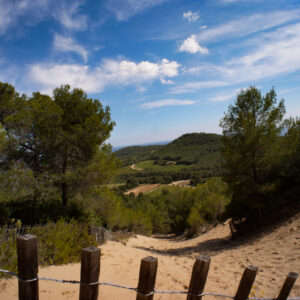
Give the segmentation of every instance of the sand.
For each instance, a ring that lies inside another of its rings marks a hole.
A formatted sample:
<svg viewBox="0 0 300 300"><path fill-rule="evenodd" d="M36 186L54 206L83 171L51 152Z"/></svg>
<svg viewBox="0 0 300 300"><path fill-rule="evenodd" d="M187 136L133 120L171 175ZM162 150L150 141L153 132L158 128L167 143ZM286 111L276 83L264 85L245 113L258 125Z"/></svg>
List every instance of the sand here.
<svg viewBox="0 0 300 300"><path fill-rule="evenodd" d="M101 247L102 251L100 280L112 282L137 287L140 260L144 257L151 255L158 258L158 271L156 283L156 289L165 290L185 290L188 286L195 257L199 255L210 255L212 260L205 291L223 293L234 295L245 266L253 264L260 268L251 295L261 297L275 297L289 271L300 272L300 212L292 218L272 230L256 236L242 240L230 241L229 236L229 230L228 225L219 225L207 233L190 240L181 240L172 236L156 237L137 236L129 240L126 245L116 242L109 242ZM64 284L52 282L40 281L40 300L53 299L78 299L78 285ZM61 266L53 266L40 269L40 276L45 276L63 279L70 279L79 280L80 268L79 263ZM135 299L135 292L116 288L100 286L99 299L122 300ZM0 299L17 299L17 279L2 279L0 283ZM161 295L157 294L154 299L185 299L185 295ZM290 296L300 296L300 279L298 279ZM205 300L213 297L206 296Z"/></svg>

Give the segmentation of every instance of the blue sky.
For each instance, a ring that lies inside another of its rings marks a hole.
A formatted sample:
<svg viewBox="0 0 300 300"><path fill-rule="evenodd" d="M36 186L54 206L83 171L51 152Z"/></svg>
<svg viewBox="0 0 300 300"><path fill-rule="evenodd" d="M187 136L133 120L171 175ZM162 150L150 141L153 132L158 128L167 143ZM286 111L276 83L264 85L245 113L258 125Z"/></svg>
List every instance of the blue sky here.
<svg viewBox="0 0 300 300"><path fill-rule="evenodd" d="M279 99L284 98L288 116L300 116L300 0L266 0L104 0L100 1L80 0L76 1L56 0L0 0L0 81L12 83L19 92L29 94L37 90L51 95L53 88L66 84L84 89L90 97L97 98L105 105L110 105L112 118L117 124L109 141L114 146L139 144L173 139L187 132L222 132L218 125L229 104L233 103L239 89L255 85L265 93L274 86Z"/></svg>

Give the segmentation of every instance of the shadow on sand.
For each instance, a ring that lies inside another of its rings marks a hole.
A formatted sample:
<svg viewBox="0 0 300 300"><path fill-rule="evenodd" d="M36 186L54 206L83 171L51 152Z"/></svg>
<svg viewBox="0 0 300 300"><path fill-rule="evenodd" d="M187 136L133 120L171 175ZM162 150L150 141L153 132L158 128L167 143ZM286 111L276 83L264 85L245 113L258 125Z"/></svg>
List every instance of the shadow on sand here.
<svg viewBox="0 0 300 300"><path fill-rule="evenodd" d="M144 250L152 253L156 253L161 255L176 256L190 256L193 254L203 255L212 257L221 252L230 250L247 245L253 244L257 242L264 236L270 233L277 228L281 226L286 222L290 222L292 217L300 210L300 206L290 214L286 216L280 220L266 226L258 228L241 236L234 240L229 236L221 238L217 238L205 240L194 245L177 248L163 249L156 249L152 247L135 247L135 248ZM174 242L174 244L182 242L185 240L188 241L192 241L184 238L183 239L183 235L157 235L153 238L164 240L168 240Z"/></svg>
<svg viewBox="0 0 300 300"><path fill-rule="evenodd" d="M208 240L201 242L196 245L188 246L179 248L169 249L155 249L151 247L150 248L144 247L136 247L136 248L155 253L162 255L175 256L188 256L194 253L198 253L202 255L213 256L220 252L224 251L237 246L237 241L232 241L230 237L224 238L217 238Z"/></svg>

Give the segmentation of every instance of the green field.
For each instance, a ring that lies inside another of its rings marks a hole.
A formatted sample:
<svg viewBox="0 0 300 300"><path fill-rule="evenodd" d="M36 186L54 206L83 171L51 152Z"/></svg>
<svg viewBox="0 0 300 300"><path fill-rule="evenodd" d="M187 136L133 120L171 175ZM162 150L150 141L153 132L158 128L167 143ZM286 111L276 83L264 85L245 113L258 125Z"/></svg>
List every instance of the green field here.
<svg viewBox="0 0 300 300"><path fill-rule="evenodd" d="M155 197L159 197L161 194L162 190L168 190L169 192L176 189L178 190L179 189L189 189L189 187L182 187L167 185L163 184L158 187L146 193L148 196Z"/></svg>
<svg viewBox="0 0 300 300"><path fill-rule="evenodd" d="M141 169L144 170L149 169L157 171L178 171L181 169L185 168L189 168L193 166L194 165L187 165L173 164L167 165L158 165L154 164L154 160L148 160L146 161L141 162L137 164L136 163L136 167Z"/></svg>

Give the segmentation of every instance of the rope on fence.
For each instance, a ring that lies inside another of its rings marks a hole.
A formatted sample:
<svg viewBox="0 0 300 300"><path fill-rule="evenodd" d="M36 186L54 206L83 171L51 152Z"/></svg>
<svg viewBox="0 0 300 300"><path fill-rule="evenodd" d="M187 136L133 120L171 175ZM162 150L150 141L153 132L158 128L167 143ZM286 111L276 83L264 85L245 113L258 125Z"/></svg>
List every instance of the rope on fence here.
<svg viewBox="0 0 300 300"><path fill-rule="evenodd" d="M203 296L214 296L234 299L235 297L229 295L209 292L204 292L200 294L195 294L184 291L171 290L167 291L158 290L154 289L154 291L150 293L146 294L149 295L157 293L155 294L182 294L186 295ZM21 279L15 272L13 272L3 269L0 268L0 272L8 274L16 277L20 280L25 282L29 282L39 280L43 280L56 282L60 283L79 284L87 284L76 280L68 280L43 277L38 276L37 278L26 280ZM123 289L132 290L138 293L137 289L129 286L121 285L109 282L95 282L93 283L89 283L86 285L105 285ZM250 298L247 299L252 300L275 300L275 298L248 297ZM293 298L289 298L286 300L300 300L300 297L295 297Z"/></svg>

